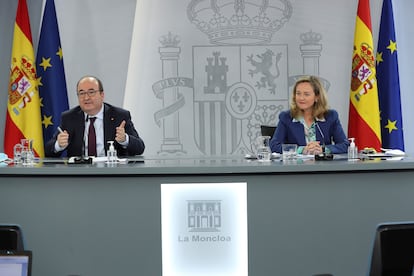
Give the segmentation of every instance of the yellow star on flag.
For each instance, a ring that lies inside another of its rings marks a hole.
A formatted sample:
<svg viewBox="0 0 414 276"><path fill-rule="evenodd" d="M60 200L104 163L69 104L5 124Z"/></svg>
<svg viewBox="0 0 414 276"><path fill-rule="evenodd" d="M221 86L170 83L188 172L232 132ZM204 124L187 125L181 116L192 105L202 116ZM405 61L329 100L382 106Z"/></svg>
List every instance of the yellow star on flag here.
<svg viewBox="0 0 414 276"><path fill-rule="evenodd" d="M394 130L397 130L396 123L398 121L394 120L396 121L390 121L388 118L388 122L386 126L384 127L387 128L389 133L390 133Z"/></svg>
<svg viewBox="0 0 414 276"><path fill-rule="evenodd" d="M52 116L45 116L44 114L43 118L42 123L44 126L44 128L46 128L50 125L53 125L52 118Z"/></svg>
<svg viewBox="0 0 414 276"><path fill-rule="evenodd" d="M383 59L382 54L384 53L380 52L377 52L376 57L376 61L377 65L381 62L383 62Z"/></svg>
<svg viewBox="0 0 414 276"><path fill-rule="evenodd" d="M391 52L391 54L393 54L395 50L396 51L397 49L396 42L395 42L391 40L390 39L390 43L387 47L387 50L388 48Z"/></svg>
<svg viewBox="0 0 414 276"><path fill-rule="evenodd" d="M63 57L63 52L61 47L59 46L58 52L56 52L56 55L58 55L61 61Z"/></svg>
<svg viewBox="0 0 414 276"><path fill-rule="evenodd" d="M43 67L43 70L46 71L48 67L52 67L52 65L50 63L51 58L47 58L47 59L43 57L42 56L42 61L39 65Z"/></svg>
<svg viewBox="0 0 414 276"><path fill-rule="evenodd" d="M42 77L37 77L35 80L36 85L37 87L42 86L43 86L42 81L41 83Z"/></svg>

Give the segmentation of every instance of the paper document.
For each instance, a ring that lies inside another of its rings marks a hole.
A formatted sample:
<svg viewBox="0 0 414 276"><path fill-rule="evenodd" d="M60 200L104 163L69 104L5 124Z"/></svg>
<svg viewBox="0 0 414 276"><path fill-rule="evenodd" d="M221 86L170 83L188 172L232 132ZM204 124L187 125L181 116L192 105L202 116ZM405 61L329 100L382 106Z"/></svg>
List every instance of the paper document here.
<svg viewBox="0 0 414 276"><path fill-rule="evenodd" d="M93 161L91 162L96 163L106 162L108 161L108 157L104 156L100 157L93 157ZM116 162L122 163L126 163L127 162L127 158L117 158Z"/></svg>

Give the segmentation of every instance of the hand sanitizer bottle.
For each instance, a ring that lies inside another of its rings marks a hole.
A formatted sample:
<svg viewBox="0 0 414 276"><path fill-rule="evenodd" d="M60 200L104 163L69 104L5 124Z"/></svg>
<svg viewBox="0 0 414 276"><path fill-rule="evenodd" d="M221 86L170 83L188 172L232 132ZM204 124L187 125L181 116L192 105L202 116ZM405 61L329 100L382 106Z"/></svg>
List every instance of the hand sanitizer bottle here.
<svg viewBox="0 0 414 276"><path fill-rule="evenodd" d="M107 159L108 163L116 163L117 159L117 153L115 149L113 143L115 142L113 141L109 141L108 142L110 145L109 144L109 148L107 152Z"/></svg>
<svg viewBox="0 0 414 276"><path fill-rule="evenodd" d="M353 160L358 159L358 149L356 145L355 144L355 138L349 138L349 139L351 142L349 147L348 148L348 160Z"/></svg>

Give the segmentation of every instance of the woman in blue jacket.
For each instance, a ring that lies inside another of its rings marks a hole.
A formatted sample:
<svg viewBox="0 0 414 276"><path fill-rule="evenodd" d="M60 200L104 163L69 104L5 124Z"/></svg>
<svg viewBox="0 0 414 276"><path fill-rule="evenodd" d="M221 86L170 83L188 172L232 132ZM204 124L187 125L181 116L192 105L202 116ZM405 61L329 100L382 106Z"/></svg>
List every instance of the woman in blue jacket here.
<svg viewBox="0 0 414 276"><path fill-rule="evenodd" d="M274 134L270 142L270 146L273 152L282 153L282 144L298 144L298 154L319 154L323 152L323 148L325 148L325 153L339 154L340 153L346 153L349 143L340 122L337 111L329 109L328 105L326 92L318 78L314 76L306 76L297 81L294 86L290 106L290 110L284 111L279 114L279 121Z"/></svg>

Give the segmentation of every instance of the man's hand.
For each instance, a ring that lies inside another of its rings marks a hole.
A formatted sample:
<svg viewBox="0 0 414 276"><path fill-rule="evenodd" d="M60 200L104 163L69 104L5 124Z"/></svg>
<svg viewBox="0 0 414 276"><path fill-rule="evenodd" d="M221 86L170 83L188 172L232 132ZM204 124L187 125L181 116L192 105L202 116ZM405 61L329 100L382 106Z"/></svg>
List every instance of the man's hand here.
<svg viewBox="0 0 414 276"><path fill-rule="evenodd" d="M115 139L118 143L122 143L126 141L125 126L126 123L124 119L118 127L116 127L116 134Z"/></svg>
<svg viewBox="0 0 414 276"><path fill-rule="evenodd" d="M57 137L57 141L60 148L66 148L68 146L69 136L68 132L65 129L64 131L59 133Z"/></svg>

